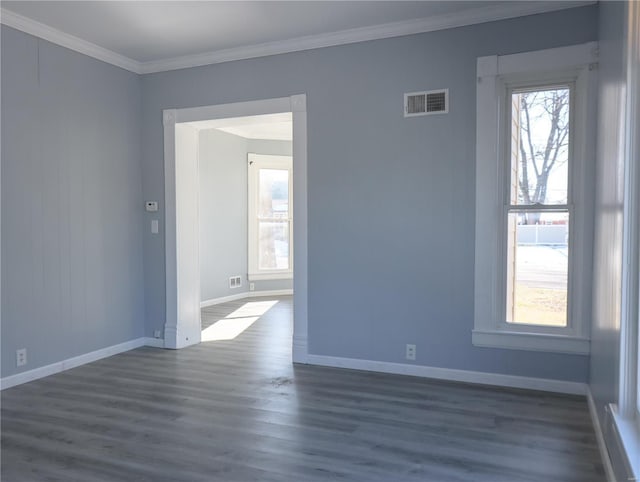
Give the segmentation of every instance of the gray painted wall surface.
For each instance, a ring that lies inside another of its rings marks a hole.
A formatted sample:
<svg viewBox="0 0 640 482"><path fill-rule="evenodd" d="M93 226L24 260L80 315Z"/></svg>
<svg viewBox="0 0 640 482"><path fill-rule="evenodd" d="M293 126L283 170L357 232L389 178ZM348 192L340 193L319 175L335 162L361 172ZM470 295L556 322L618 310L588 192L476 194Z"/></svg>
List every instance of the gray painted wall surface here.
<svg viewBox="0 0 640 482"><path fill-rule="evenodd" d="M143 210L141 193L140 144L141 137L140 78L134 74L6 27L2 26L2 301L2 377L32 369L143 336L144 318L142 243ZM17 370L15 356L17 348L28 348L28 364Z"/></svg>
<svg viewBox="0 0 640 482"><path fill-rule="evenodd" d="M309 343L310 353L404 363L405 343L417 344L417 364L432 366L587 382L589 357L582 356L472 347L473 311L476 59L480 56L515 53L597 40L597 6L586 7L430 33L247 60L143 76L143 190L146 198L164 198L162 110L279 97L306 92L308 115L308 167ZM146 334L164 326L164 247L162 237L145 236ZM402 113L403 92L449 87L451 103L449 114L405 119Z"/></svg>
<svg viewBox="0 0 640 482"><path fill-rule="evenodd" d="M247 152L276 155L291 155L292 145L290 141L265 140L248 139L213 129L200 131L200 222L201 242L200 246L201 296L202 301L238 294L249 291L249 283L247 279L248 266L247 225L247 189L248 185ZM264 280L254 282L256 291L292 289L292 280ZM229 289L228 277L242 275L242 288Z"/></svg>
<svg viewBox="0 0 640 482"><path fill-rule="evenodd" d="M626 76L624 55L625 7L624 2L601 2L599 8L599 94L596 211L595 222L593 315L592 320L590 377L590 386L615 469L619 471L623 468L610 425L611 419L605 416L605 406L610 403L617 403L619 382L621 280L622 258L623 196L623 181L624 159L620 149L620 140L624 134L624 111L620 109L624 102ZM616 475L618 480L626 480L627 476L620 472Z"/></svg>
<svg viewBox="0 0 640 482"><path fill-rule="evenodd" d="M237 294L248 291L248 286L246 278L247 266L247 139L213 129L200 131L199 165L200 181L200 259L201 301ZM237 275L242 276L242 287L233 289L229 288L228 278Z"/></svg>
<svg viewBox="0 0 640 482"><path fill-rule="evenodd" d="M283 140L247 139L248 152L269 155L273 155L292 156L292 142Z"/></svg>

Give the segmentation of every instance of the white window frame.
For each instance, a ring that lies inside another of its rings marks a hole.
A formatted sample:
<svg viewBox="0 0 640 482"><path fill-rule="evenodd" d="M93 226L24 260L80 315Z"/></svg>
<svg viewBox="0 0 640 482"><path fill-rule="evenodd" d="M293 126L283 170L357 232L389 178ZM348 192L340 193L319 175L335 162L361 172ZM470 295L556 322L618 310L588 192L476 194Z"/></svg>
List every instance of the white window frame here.
<svg viewBox="0 0 640 482"><path fill-rule="evenodd" d="M248 153L248 253L248 280L250 281L293 279L293 175L292 170L293 160L291 156L283 156ZM270 169L287 170L289 175L289 215L288 219L289 227L289 268L285 270L281 269L275 270L259 269L258 256L259 234L257 210L258 204L258 173L260 169Z"/></svg>
<svg viewBox="0 0 640 482"><path fill-rule="evenodd" d="M481 57L477 60L476 195L475 290L473 344L478 346L578 354L589 354L593 221L593 173L595 162L597 42L587 44L510 55ZM572 86L569 192L568 208L570 215L569 251L568 322L566 327L553 327L506 322L506 288L507 284L506 261L506 208L510 203L508 196L508 176L510 144L510 94L513 88L532 86L544 87L559 84Z"/></svg>
<svg viewBox="0 0 640 482"><path fill-rule="evenodd" d="M640 228L640 135L637 130L640 125L640 66L637 61L640 54L640 7L637 3L629 2L627 8L628 23L625 42L627 75L624 120L624 174L622 270L619 385L618 404L611 404L610 408L613 415L615 433L626 458L628 475L640 480Z"/></svg>

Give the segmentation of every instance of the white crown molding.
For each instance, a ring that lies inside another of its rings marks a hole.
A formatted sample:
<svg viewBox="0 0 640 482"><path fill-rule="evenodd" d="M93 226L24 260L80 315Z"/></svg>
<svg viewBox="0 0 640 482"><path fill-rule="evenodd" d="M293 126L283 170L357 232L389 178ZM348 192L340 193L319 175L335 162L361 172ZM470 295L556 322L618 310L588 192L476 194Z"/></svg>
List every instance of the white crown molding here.
<svg viewBox="0 0 640 482"><path fill-rule="evenodd" d="M316 35L221 50L154 61L139 62L41 23L2 8L0 12L0 23L105 62L112 64L138 74L154 73L287 53L360 42L416 34L542 13L595 4L593 0L586 1L560 0L546 3L515 2L504 5L493 5L470 9L462 12L346 30Z"/></svg>
<svg viewBox="0 0 640 482"><path fill-rule="evenodd" d="M494 5L476 8L456 13L377 25L285 40L265 43L155 61L141 62L141 69L143 74L167 71L287 53L341 45L360 42L422 33L524 16L595 4L596 1L561 1L543 3L515 2L505 5Z"/></svg>
<svg viewBox="0 0 640 482"><path fill-rule="evenodd" d="M142 74L141 67L141 63L87 41L81 39L44 24L18 14L12 12L4 8L0 8L0 23L15 29L37 37L88 56L138 74Z"/></svg>

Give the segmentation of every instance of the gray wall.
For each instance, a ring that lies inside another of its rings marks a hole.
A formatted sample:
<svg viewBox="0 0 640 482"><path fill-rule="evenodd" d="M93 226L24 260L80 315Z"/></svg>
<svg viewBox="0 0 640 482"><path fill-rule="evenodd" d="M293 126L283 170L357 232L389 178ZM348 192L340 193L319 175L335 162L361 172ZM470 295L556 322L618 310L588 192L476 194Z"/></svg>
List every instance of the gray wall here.
<svg viewBox="0 0 640 482"><path fill-rule="evenodd" d="M200 185L200 261L201 301L237 294L248 291L248 286L246 278L247 269L247 139L213 129L200 131L199 163ZM228 278L237 275L242 276L242 287L233 289L229 288Z"/></svg>
<svg viewBox="0 0 640 482"><path fill-rule="evenodd" d="M601 2L599 20L600 63L599 68L599 98L595 242L594 249L594 279L590 379L590 385L600 420L615 467L619 470L623 468L610 427L611 419L605 415L605 406L610 403L616 403L618 398L619 356L622 249L623 183L624 159L620 150L620 140L624 132L624 113L621 109L624 99L626 76L623 45L625 25L625 6L623 2ZM618 473L617 480L627 480L626 474Z"/></svg>
<svg viewBox="0 0 640 482"><path fill-rule="evenodd" d="M417 343L417 363L423 365L587 382L589 357L472 347L473 310L476 58L580 43L597 40L597 5L568 10L429 33L240 61L143 76L143 189L146 198L164 198L162 110L279 97L306 92L308 113L308 168L309 344L311 353L403 363L405 343ZM164 248L162 238L145 235L146 334L164 326ZM406 119L402 116L403 92L449 87L451 101L450 114Z"/></svg>
<svg viewBox="0 0 640 482"><path fill-rule="evenodd" d="M204 301L249 291L247 255L248 251L247 240L247 188L248 184L247 159L247 152L276 155L292 155L292 143L288 141L248 139L213 129L200 131L199 159L200 163L200 253L201 285L201 300ZM256 291L292 289L292 280L264 280L254 282ZM229 289L228 277L242 275L242 288Z"/></svg>
<svg viewBox="0 0 640 482"><path fill-rule="evenodd" d="M134 74L6 27L2 25L2 185L1 189L2 251L2 377L14 374L143 336L144 305L142 252L141 139L140 78ZM28 348L28 364L17 370L15 356L17 348Z"/></svg>

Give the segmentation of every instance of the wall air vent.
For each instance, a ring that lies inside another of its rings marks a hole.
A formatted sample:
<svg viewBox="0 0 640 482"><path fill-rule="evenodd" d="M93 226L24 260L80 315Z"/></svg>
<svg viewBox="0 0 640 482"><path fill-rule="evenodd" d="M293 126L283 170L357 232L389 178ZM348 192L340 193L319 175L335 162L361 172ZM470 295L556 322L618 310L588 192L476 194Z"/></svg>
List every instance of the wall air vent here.
<svg viewBox="0 0 640 482"><path fill-rule="evenodd" d="M421 116L435 114L443 114L448 113L449 101L448 89L441 89L441 90L407 93L404 94L404 116L407 117Z"/></svg>

